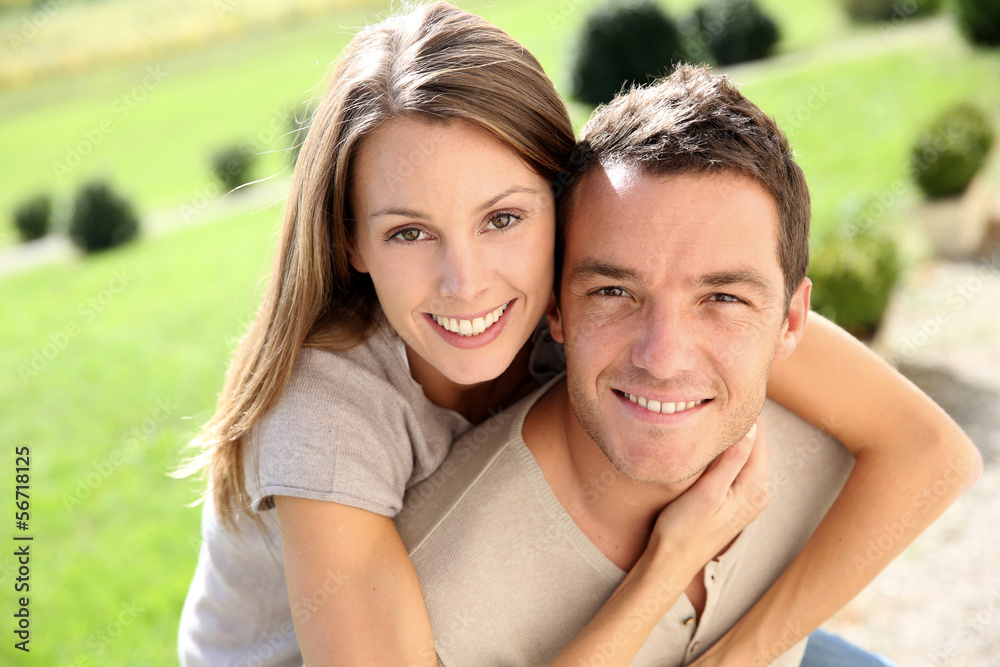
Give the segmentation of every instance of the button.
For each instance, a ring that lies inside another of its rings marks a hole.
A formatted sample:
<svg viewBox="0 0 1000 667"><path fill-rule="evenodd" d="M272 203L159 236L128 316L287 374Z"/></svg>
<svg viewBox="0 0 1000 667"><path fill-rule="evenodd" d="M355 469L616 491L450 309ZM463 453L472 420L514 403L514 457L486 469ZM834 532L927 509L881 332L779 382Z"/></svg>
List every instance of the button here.
<svg viewBox="0 0 1000 667"><path fill-rule="evenodd" d="M695 621L695 617L692 616L683 621L683 625L686 627L689 627L693 625Z"/></svg>
<svg viewBox="0 0 1000 667"><path fill-rule="evenodd" d="M692 644L690 651L693 653L697 652L700 646L700 642L697 641Z"/></svg>

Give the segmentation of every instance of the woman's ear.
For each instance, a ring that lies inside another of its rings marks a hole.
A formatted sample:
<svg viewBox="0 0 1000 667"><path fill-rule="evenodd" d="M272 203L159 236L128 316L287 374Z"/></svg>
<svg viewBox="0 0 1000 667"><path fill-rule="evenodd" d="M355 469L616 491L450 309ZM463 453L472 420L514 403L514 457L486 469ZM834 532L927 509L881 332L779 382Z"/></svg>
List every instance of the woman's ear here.
<svg viewBox="0 0 1000 667"><path fill-rule="evenodd" d="M355 243L352 242L348 250L349 260L352 267L357 271L361 273L368 273L367 266L361 254L358 250Z"/></svg>

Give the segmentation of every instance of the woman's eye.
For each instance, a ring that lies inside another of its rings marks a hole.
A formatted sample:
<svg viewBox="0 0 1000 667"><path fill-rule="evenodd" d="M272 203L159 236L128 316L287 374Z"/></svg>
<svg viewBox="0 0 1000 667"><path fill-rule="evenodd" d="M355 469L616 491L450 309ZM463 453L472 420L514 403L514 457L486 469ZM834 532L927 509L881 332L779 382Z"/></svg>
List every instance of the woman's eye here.
<svg viewBox="0 0 1000 667"><path fill-rule="evenodd" d="M513 213L497 213L488 220L486 228L489 230L502 230L514 225L521 218Z"/></svg>
<svg viewBox="0 0 1000 667"><path fill-rule="evenodd" d="M391 239L396 239L408 242L413 242L421 240L427 236L425 231L415 228L406 228L396 232L389 237Z"/></svg>

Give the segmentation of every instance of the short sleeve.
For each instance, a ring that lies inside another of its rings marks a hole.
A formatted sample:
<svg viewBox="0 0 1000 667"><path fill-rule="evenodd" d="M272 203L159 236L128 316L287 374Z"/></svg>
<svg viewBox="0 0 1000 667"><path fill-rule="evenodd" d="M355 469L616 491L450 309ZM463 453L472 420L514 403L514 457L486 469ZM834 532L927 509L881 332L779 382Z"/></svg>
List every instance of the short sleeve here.
<svg viewBox="0 0 1000 667"><path fill-rule="evenodd" d="M260 511L273 505L267 501L275 494L336 502L392 517L399 511L414 465L411 437L415 424L412 406L379 368L375 357L369 358L361 351L348 355L306 347L299 355L290 380L278 401L253 430L249 439L250 451L245 472L253 509Z"/></svg>

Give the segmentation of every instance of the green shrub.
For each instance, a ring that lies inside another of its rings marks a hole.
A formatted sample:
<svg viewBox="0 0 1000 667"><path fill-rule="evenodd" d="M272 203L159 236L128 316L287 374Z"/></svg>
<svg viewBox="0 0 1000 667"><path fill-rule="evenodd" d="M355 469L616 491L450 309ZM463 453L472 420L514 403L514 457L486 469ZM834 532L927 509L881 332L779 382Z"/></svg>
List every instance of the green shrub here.
<svg viewBox="0 0 1000 667"><path fill-rule="evenodd" d="M21 238L25 243L45 236L49 231L51 224L51 214L52 204L51 199L46 195L42 194L20 204L14 212L14 222Z"/></svg>
<svg viewBox="0 0 1000 667"><path fill-rule="evenodd" d="M96 182L83 186L75 198L74 207L69 226L69 234L71 241L85 252L93 252L123 244L133 239L138 234L139 224L132 206L125 198L113 192L108 184Z"/></svg>
<svg viewBox="0 0 1000 667"><path fill-rule="evenodd" d="M809 275L813 282L812 309L834 321L853 335L864 338L870 337L878 326L900 273L900 267L896 245L889 236L869 226L863 228L852 238L846 235L833 235L818 244L812 253Z"/></svg>
<svg viewBox="0 0 1000 667"><path fill-rule="evenodd" d="M937 13L942 8L942 0L842 0L842 5L850 18L859 23L871 23L887 21L900 21L908 19Z"/></svg>
<svg viewBox="0 0 1000 667"><path fill-rule="evenodd" d="M228 147L216 152L211 159L213 173L226 191L230 191L251 181L250 173L257 154L244 143Z"/></svg>
<svg viewBox="0 0 1000 667"><path fill-rule="evenodd" d="M663 12L654 1L624 2L619 1L604 5L592 11L587 17L571 62L571 95L582 102L594 105L610 101L622 88L624 84L645 84L654 77L669 73L673 64L685 59L681 35L674 21Z"/></svg>
<svg viewBox="0 0 1000 667"><path fill-rule="evenodd" d="M718 64L725 65L764 58L771 54L780 36L776 22L759 8L754 0L709 0L694 11L692 18L693 26L699 44L704 45Z"/></svg>
<svg viewBox="0 0 1000 667"><path fill-rule="evenodd" d="M990 120L982 111L968 104L959 104L947 110L935 119L914 143L911 153L910 165L916 182L929 198L944 197L961 193L983 166L995 136Z"/></svg>
<svg viewBox="0 0 1000 667"><path fill-rule="evenodd" d="M954 4L959 26L970 41L976 44L987 46L1000 46L1000 2L996 0L955 0Z"/></svg>

